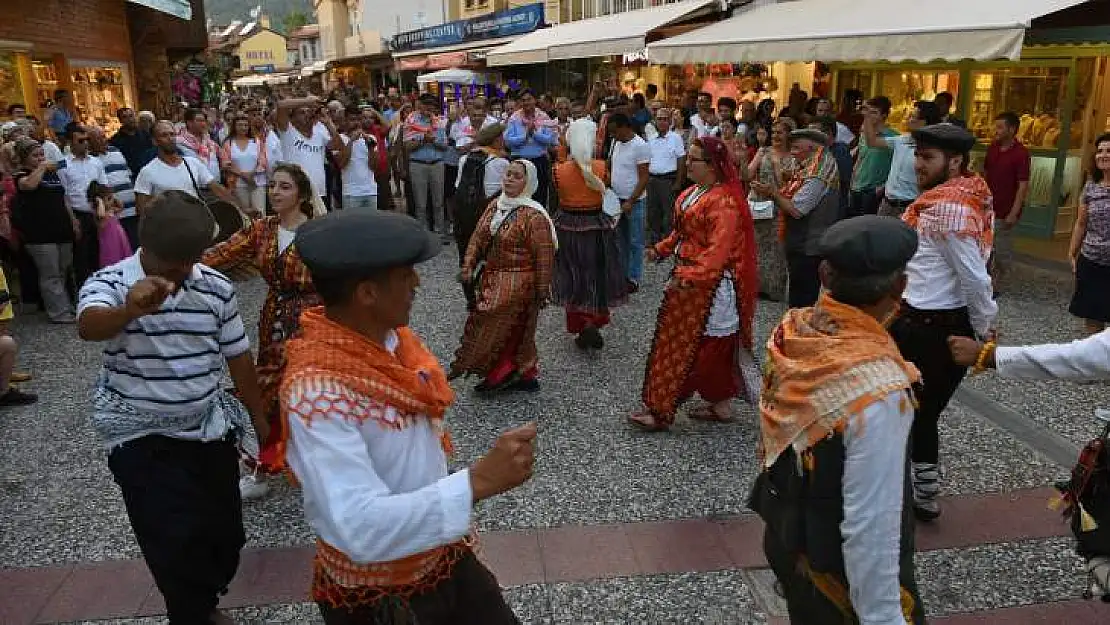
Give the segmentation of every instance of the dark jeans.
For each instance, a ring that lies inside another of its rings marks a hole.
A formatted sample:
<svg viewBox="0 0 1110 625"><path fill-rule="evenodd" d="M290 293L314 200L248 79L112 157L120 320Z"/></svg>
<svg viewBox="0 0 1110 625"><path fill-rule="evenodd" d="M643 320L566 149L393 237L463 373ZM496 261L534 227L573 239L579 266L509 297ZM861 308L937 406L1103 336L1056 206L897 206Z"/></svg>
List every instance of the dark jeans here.
<svg viewBox="0 0 1110 625"><path fill-rule="evenodd" d="M864 215L873 215L877 214L881 200L875 189L873 188L858 191L854 190L850 194L849 218Z"/></svg>
<svg viewBox="0 0 1110 625"><path fill-rule="evenodd" d="M76 286L79 291L87 278L99 268L99 235L95 216L90 212L73 211L81 227L81 238L74 243L73 262Z"/></svg>
<svg viewBox="0 0 1110 625"><path fill-rule="evenodd" d="M207 625L209 617L235 575L245 538L239 489L238 452L230 441L200 442L179 440L161 436L147 436L120 445L109 453L108 464L121 491L134 534L157 586L163 596L171 625Z"/></svg>
<svg viewBox="0 0 1110 625"><path fill-rule="evenodd" d="M810 256L800 253L786 252L789 279L788 292L788 307L793 308L800 308L813 306L817 302L821 287L819 273L821 258L817 256Z"/></svg>
<svg viewBox="0 0 1110 625"><path fill-rule="evenodd" d="M536 191L531 197L545 207L549 206L549 192L551 177L551 163L549 157L545 156L535 158L530 158L526 159L535 165L537 172L538 183Z"/></svg>
<svg viewBox="0 0 1110 625"><path fill-rule="evenodd" d="M898 345L903 357L914 364L922 375L921 383L915 387L918 403L911 434L911 458L913 462L937 464L939 457L939 441L938 426L939 418L965 376L968 369L954 363L947 342L949 336L974 336L966 308L937 311L924 311L913 309L903 302L901 312L888 330Z"/></svg>
<svg viewBox="0 0 1110 625"><path fill-rule="evenodd" d="M647 189L647 207L646 212L647 244L654 245L670 234L672 218L676 196L673 186L675 182L675 176L660 176L652 175L649 179Z"/></svg>
<svg viewBox="0 0 1110 625"><path fill-rule="evenodd" d="M418 592L406 602L394 601L387 597L371 604L349 608L339 608L323 603L317 603L325 625L519 625L519 621L505 602L499 585L493 574L480 563L473 553L467 553L455 566L450 577L440 582L433 588Z"/></svg>
<svg viewBox="0 0 1110 625"><path fill-rule="evenodd" d="M139 225L140 219L136 214L136 216L120 218L119 221L127 236L133 250L136 250L140 247L139 242Z"/></svg>

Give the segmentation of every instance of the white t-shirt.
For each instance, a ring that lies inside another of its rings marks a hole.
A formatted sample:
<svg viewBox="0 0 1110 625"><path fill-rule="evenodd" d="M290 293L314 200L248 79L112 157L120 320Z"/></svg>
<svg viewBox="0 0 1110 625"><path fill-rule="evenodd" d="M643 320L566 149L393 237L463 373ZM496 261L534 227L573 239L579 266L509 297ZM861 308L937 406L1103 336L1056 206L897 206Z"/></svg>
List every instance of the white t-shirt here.
<svg viewBox="0 0 1110 625"><path fill-rule="evenodd" d="M484 172L483 183L484 192L486 197L491 197L497 194L501 189L504 175L511 163L506 159L499 157L490 157L486 163ZM486 159L488 155L479 151L464 154L460 160L455 182L456 189L461 184L465 163L471 157Z"/></svg>
<svg viewBox="0 0 1110 625"><path fill-rule="evenodd" d="M205 165L197 159L190 157L182 157L182 162L175 167L168 165L160 158L156 158L141 169L134 185L135 193L154 196L169 190L181 190L197 198L197 193L189 174L191 172L197 186L204 188L214 181L214 177Z"/></svg>
<svg viewBox="0 0 1110 625"><path fill-rule="evenodd" d="M46 138L42 143L45 158L48 163L56 164L63 160L64 156L62 152L57 145L52 141Z"/></svg>
<svg viewBox="0 0 1110 625"><path fill-rule="evenodd" d="M229 151L233 165L240 171L247 173L255 172L260 157L259 148L259 141L252 139L248 141L246 150L240 150L237 142L232 140ZM256 186L265 186L267 182L267 175L264 173L255 173L254 178Z"/></svg>
<svg viewBox="0 0 1110 625"><path fill-rule="evenodd" d="M314 126L311 137L306 137L301 133L290 123L286 131L279 131L279 136L281 140L284 161L299 165L306 173L312 184L317 195L323 197L326 193L325 161L328 145L331 139L330 134L324 126L318 123Z"/></svg>
<svg viewBox="0 0 1110 625"><path fill-rule="evenodd" d="M677 173L677 158L685 157L686 152L683 140L677 133L672 131L663 136L658 136L648 141L651 153L651 159L649 169L650 173L656 175Z"/></svg>
<svg viewBox="0 0 1110 625"><path fill-rule="evenodd" d="M638 172L638 165L649 164L652 159L651 149L643 138L637 135L627 142L614 141L611 156L611 187L621 200L630 199L639 181ZM641 199L646 194L646 190L640 197L634 199Z"/></svg>
<svg viewBox="0 0 1110 625"><path fill-rule="evenodd" d="M343 169L341 174L343 195L355 197L376 196L378 191L375 175L370 167L368 142L377 142L373 136L363 135L364 140L357 141L351 148L350 158L347 164ZM350 144L350 138L346 135L340 135L344 145Z"/></svg>

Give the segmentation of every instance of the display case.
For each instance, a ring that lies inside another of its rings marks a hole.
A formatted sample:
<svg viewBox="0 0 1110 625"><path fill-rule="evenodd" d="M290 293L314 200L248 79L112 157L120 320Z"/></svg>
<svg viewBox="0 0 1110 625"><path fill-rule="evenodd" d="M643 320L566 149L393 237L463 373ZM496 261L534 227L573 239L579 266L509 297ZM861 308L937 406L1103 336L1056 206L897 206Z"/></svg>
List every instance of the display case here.
<svg viewBox="0 0 1110 625"><path fill-rule="evenodd" d="M915 103L922 100L933 101L938 93L947 92L951 94L954 102L959 102L960 72L956 69L895 69L880 72L878 93L890 98L892 106L887 125L902 131L908 131L906 125L913 112Z"/></svg>
<svg viewBox="0 0 1110 625"><path fill-rule="evenodd" d="M994 120L1002 112L1015 112L1021 121L1017 138L1029 148L1057 149L1061 147L1064 107L1069 71L1069 67L1039 66L1020 66L971 71L972 100L967 125L981 142L988 143L992 140Z"/></svg>
<svg viewBox="0 0 1110 625"><path fill-rule="evenodd" d="M53 103L54 92L58 87L58 77L57 70L53 62L49 60L39 60L37 59L32 62L32 69L35 79L36 98L37 104L42 110L46 110L48 103Z"/></svg>
<svg viewBox="0 0 1110 625"><path fill-rule="evenodd" d="M19 74L17 57L14 52L8 52L0 51L0 119L7 115L7 109L9 105L17 103L25 104L22 85Z"/></svg>
<svg viewBox="0 0 1110 625"><path fill-rule="evenodd" d="M116 112L119 108L132 106L127 68L124 64L89 61L70 61L71 72L75 103L85 123L91 123L101 127L109 136L115 133L119 126Z"/></svg>

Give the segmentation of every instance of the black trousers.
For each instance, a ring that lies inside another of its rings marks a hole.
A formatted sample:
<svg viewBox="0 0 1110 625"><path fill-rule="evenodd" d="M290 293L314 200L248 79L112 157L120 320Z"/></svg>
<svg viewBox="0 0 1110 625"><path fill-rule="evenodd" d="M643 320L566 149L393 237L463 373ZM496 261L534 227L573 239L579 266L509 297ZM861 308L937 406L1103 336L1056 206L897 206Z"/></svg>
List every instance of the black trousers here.
<svg viewBox="0 0 1110 625"><path fill-rule="evenodd" d="M531 198L546 207L549 205L549 194L551 178L551 162L548 156L541 156L536 158L530 158L526 159L534 164L537 170L537 174L538 182L536 191Z"/></svg>
<svg viewBox="0 0 1110 625"><path fill-rule="evenodd" d="M918 406L911 432L911 458L912 462L936 464L939 459L939 439L938 426L939 418L967 373L967 369L953 362L947 342L949 336L973 337L974 333L966 308L950 310L926 311L915 309L903 303L898 317L888 329L904 357L918 368L923 380L915 389Z"/></svg>
<svg viewBox="0 0 1110 625"><path fill-rule="evenodd" d="M880 203L880 199L874 188L856 191L854 190L850 192L849 218L864 215L873 215L877 214Z"/></svg>
<svg viewBox="0 0 1110 625"><path fill-rule="evenodd" d="M88 212L74 211L75 216L80 224L81 230L81 238L74 243L73 263L76 286L78 292L89 276L99 268L99 244L97 223L94 215Z"/></svg>
<svg viewBox="0 0 1110 625"><path fill-rule="evenodd" d="M801 253L787 252L786 256L789 276L788 303L789 308L799 308L813 306L817 302L821 287L819 273L821 258L817 256L809 256Z"/></svg>
<svg viewBox="0 0 1110 625"><path fill-rule="evenodd" d="M504 600L496 578L472 553L467 553L455 566L450 577L431 589L416 593L405 605L386 598L371 605L350 608L337 608L325 603L318 603L325 625L519 625L519 621Z"/></svg>
<svg viewBox="0 0 1110 625"><path fill-rule="evenodd" d="M170 625L205 625L236 572L245 538L238 481L238 452L230 441L203 442L186 441L160 436L147 436L118 446L109 453L108 464L121 491L135 536L157 586L164 597Z"/></svg>

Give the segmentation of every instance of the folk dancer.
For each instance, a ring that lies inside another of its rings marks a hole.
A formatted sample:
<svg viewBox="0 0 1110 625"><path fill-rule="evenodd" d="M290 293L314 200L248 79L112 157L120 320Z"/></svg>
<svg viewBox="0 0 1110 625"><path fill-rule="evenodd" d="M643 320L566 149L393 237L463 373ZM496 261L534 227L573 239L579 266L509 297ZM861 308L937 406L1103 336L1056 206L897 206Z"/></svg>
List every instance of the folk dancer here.
<svg viewBox="0 0 1110 625"><path fill-rule="evenodd" d="M293 242L297 229L313 217L314 191L307 174L296 164L284 163L276 167L272 176L273 182L269 192L270 202L276 215L256 220L224 242L208 250L202 258L201 263L217 269L249 267L260 272L269 287L259 316L257 370L263 397L264 417L270 425L270 438L264 441L257 462L249 461L249 470L239 482L243 499L255 499L266 495L269 489L264 476L279 473L284 469L281 460L288 435L280 425L278 388L285 362L284 343L299 331L299 319L302 311L319 304L308 270L300 258Z"/></svg>
<svg viewBox="0 0 1110 625"><path fill-rule="evenodd" d="M904 357L917 365L922 377L912 435L911 453L914 490L914 511L920 520L934 520L941 514L937 499L940 489L938 420L968 370L953 361L946 342L950 335L984 338L991 334L998 308L992 297L992 287L986 264L992 249L994 219L990 191L984 179L968 170L970 149L975 145L975 137L964 128L944 122L912 131L916 147L916 171L921 194L906 210L901 219L918 231L920 243L916 254L907 267L908 283L899 313L890 330Z"/></svg>
<svg viewBox="0 0 1110 625"><path fill-rule="evenodd" d="M768 341L764 386L760 404L762 472L757 478L749 505L765 520L764 554L783 589L791 622L809 625L840 625L848 622L889 625L924 624L924 612L914 580L914 533L907 459L907 441L913 421L911 385L920 378L914 366L903 359L883 323L894 314L907 280L904 268L918 246L915 231L892 217L864 216L837 223L822 236L822 282L826 290L815 307L789 310Z"/></svg>
<svg viewBox="0 0 1110 625"><path fill-rule="evenodd" d="M440 253L440 242L414 219L389 212L345 212L310 221L298 229L295 243L325 305L302 314L303 334L287 343L288 364L281 389L284 416L289 430L288 463L303 490L307 521L318 537L311 593L328 625L356 625L418 623L425 625L516 625L518 621L504 601L495 577L475 558L469 538L474 503L516 487L532 476L534 423L503 433L488 454L463 471L448 473L449 437L444 429L444 416L454 397L439 362L407 325L419 278L414 266Z"/></svg>
<svg viewBox="0 0 1110 625"><path fill-rule="evenodd" d="M558 164L553 171L560 209L553 218L560 243L552 289L554 301L565 308L567 332L576 335L575 343L582 349L601 349L605 343L599 330L610 323L610 309L623 304L627 299L627 284L623 257L614 217L603 212L602 207L608 174L605 160L591 159L596 126L591 120L581 119L571 123L566 134L571 158Z"/></svg>
<svg viewBox="0 0 1110 625"><path fill-rule="evenodd" d="M673 256L677 259L660 308L641 395L647 410L628 417L632 425L648 431L664 431L672 425L678 406L696 392L710 405L689 415L695 419L719 422L731 421L730 399L741 394L754 404L759 394L758 372L750 351L753 345L753 322L758 285L753 222L726 146L716 137L695 138L688 153L688 175L695 184L678 198L674 210L672 234L648 250L648 260L660 260Z"/></svg>
<svg viewBox="0 0 1110 625"><path fill-rule="evenodd" d="M234 622L215 609L236 572L245 537L240 496L237 439L250 449L257 446L249 430L247 412L252 416L258 436L265 440L267 429L256 373L231 280L197 262L210 242L216 221L202 203L182 191L168 191L155 198L145 211L140 227L141 249L131 257L95 273L81 290L78 311L78 332L83 340L104 342L103 365L94 397L92 423L108 452L108 465L121 491L134 534L166 606L171 625L221 624ZM242 404L220 388L225 360Z"/></svg>
<svg viewBox="0 0 1110 625"><path fill-rule="evenodd" d="M558 245L554 226L544 207L533 199L538 183L538 173L531 161L519 159L512 162L504 174L501 195L491 203L478 223L470 242L459 278L464 283L471 283L475 291L476 302L467 319L462 339L450 369L450 378L473 374L485 377L474 389L480 393L514 390L535 391L539 389L539 373L535 334L539 312L549 301L555 253Z"/></svg>

